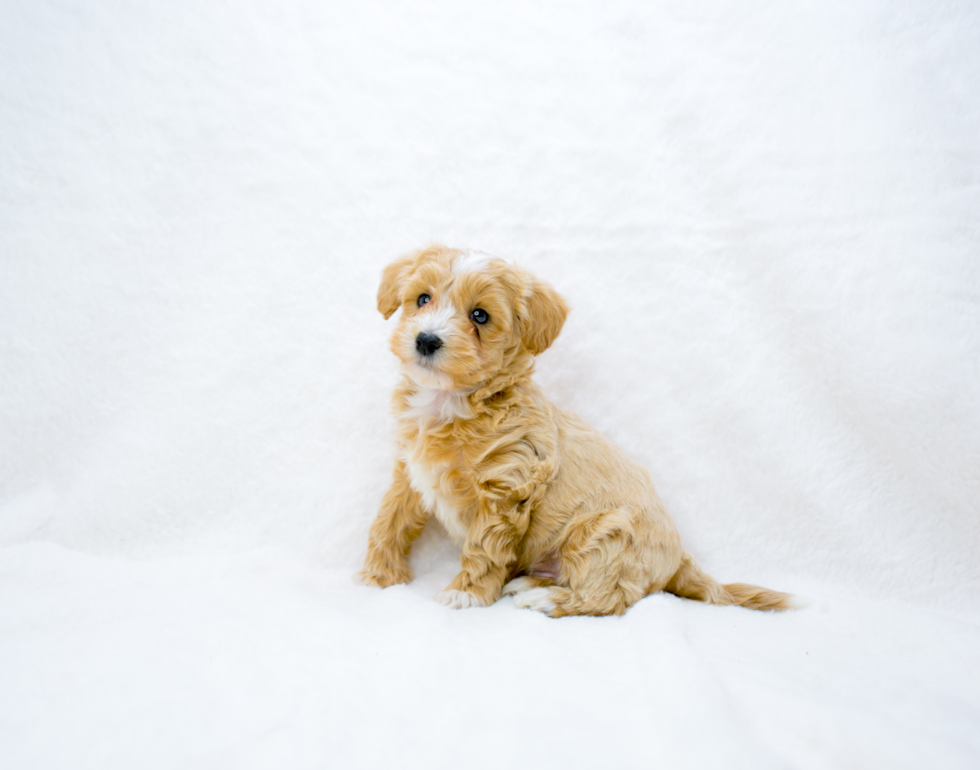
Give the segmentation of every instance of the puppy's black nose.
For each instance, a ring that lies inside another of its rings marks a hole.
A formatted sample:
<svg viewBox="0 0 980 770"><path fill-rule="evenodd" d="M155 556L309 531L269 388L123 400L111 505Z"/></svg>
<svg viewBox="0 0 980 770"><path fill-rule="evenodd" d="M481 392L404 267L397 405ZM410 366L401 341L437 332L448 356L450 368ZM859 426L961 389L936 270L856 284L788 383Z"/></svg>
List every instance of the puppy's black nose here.
<svg viewBox="0 0 980 770"><path fill-rule="evenodd" d="M420 332L416 339L416 348L419 353L424 356L432 356L443 344L441 339L435 335L425 332Z"/></svg>

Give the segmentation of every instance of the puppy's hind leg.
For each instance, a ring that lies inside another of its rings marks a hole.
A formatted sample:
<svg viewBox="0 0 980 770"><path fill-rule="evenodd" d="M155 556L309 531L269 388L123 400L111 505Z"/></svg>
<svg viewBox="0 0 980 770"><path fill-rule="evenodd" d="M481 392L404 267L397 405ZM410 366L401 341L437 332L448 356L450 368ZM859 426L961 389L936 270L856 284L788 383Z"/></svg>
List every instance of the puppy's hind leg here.
<svg viewBox="0 0 980 770"><path fill-rule="evenodd" d="M542 578L523 575L509 581L504 587L502 591L503 595L514 595L537 588L542 588L549 587L554 585L554 580L550 578Z"/></svg>
<svg viewBox="0 0 980 770"><path fill-rule="evenodd" d="M538 610L553 617L569 615L605 615L622 614L637 601L651 591L651 584L664 583L676 569L673 559L673 550L680 551L678 543L674 548L674 538L667 537L662 544L668 552L660 570L654 562L654 572L663 572L665 576L651 575L651 563L656 561L649 531L641 535L637 530L637 516L627 509L612 509L593 513L578 519L570 525L558 550L562 576L555 587L535 586L519 592L515 597L515 605Z"/></svg>

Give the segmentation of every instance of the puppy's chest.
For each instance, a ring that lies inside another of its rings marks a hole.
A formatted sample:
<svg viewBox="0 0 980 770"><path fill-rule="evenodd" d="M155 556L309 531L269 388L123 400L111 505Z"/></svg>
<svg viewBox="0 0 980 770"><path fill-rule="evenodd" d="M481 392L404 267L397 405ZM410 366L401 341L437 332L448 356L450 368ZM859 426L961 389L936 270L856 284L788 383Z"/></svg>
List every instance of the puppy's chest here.
<svg viewBox="0 0 980 770"><path fill-rule="evenodd" d="M413 451L411 447L404 458L411 487L419 494L423 508L438 519L452 539L460 545L464 543L469 526L475 514L476 500L472 470L465 467L460 459L443 456L432 457L423 452Z"/></svg>

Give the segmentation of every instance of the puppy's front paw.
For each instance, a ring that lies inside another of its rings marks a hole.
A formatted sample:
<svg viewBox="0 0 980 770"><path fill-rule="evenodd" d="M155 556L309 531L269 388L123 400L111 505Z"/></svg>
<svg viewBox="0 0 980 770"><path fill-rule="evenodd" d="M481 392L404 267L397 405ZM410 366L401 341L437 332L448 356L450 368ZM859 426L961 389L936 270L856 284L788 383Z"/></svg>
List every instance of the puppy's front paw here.
<svg viewBox="0 0 980 770"><path fill-rule="evenodd" d="M403 571L387 570L374 570L364 569L355 575L355 582L360 583L362 585L384 588L394 585L411 582L412 576L411 572L407 568Z"/></svg>
<svg viewBox="0 0 980 770"><path fill-rule="evenodd" d="M471 593L465 591L453 589L447 589L435 595L435 600L451 608L457 609L486 606L483 602Z"/></svg>

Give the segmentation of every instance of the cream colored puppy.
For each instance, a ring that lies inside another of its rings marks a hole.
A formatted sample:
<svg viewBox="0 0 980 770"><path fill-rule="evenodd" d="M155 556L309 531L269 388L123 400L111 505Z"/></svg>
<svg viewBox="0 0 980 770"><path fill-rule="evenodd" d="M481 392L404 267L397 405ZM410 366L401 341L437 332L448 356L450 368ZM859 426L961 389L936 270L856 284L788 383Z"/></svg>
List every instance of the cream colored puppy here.
<svg viewBox="0 0 980 770"><path fill-rule="evenodd" d="M721 585L698 568L691 556L682 550L679 536L646 471L576 416L553 405L531 379L535 356L546 350L560 333L568 306L553 289L521 269L487 255L433 245L396 262L385 269L378 294L378 308L387 319L401 307L402 315L391 340L391 349L401 361L403 377L394 394L398 449L393 481L371 530L362 582L383 587L411 580L407 557L411 545L431 516L435 516L462 549L461 572L436 599L453 608L487 606L506 594L515 594L515 603L554 616L620 614L645 595L660 590L716 604L737 604L756 609L788 609L790 595L744 584Z"/></svg>

